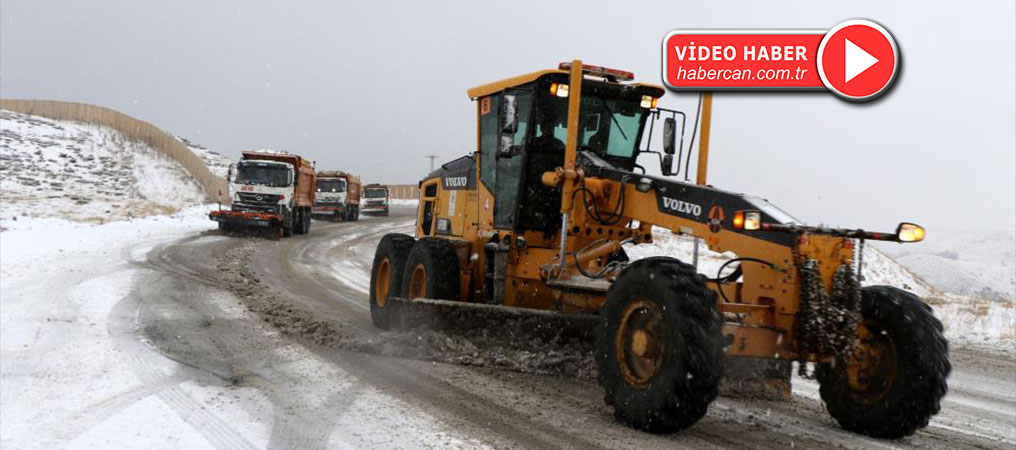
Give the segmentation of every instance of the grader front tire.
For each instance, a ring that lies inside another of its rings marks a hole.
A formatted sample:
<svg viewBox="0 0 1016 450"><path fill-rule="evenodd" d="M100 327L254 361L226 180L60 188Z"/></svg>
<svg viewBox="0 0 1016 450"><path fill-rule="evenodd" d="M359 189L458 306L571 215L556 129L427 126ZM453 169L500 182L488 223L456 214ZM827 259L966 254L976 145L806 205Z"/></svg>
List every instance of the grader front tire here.
<svg viewBox="0 0 1016 450"><path fill-rule="evenodd" d="M722 332L723 320L716 307L716 294L706 287L702 277L689 265L672 258L657 257L636 261L623 270L608 292L596 335L596 356L600 385L605 389L605 401L614 408L615 418L631 427L655 433L673 432L687 428L704 416L710 403L716 398L723 369L724 347Z"/></svg>
<svg viewBox="0 0 1016 450"><path fill-rule="evenodd" d="M416 242L408 255L402 286L402 291L408 301L417 298L436 299L458 301L459 297L460 278L458 257L454 247L449 240L435 238L423 238Z"/></svg>
<svg viewBox="0 0 1016 450"><path fill-rule="evenodd" d="M372 266L370 292L370 312L372 321L377 328L388 329L390 325L391 317L395 303L387 301L390 298L402 296L401 286L407 258L414 244L414 238L401 234L387 234L381 239L376 250Z"/></svg>
<svg viewBox="0 0 1016 450"><path fill-rule="evenodd" d="M908 436L929 423L930 417L939 412L941 399L947 392L946 380L951 370L947 346L941 322L933 316L931 308L911 293L890 286L873 286L862 289L862 320L858 332L858 340L851 355L838 358L834 364L824 364L817 367L816 376L820 383L820 393L828 411L844 429L873 437L892 439Z"/></svg>

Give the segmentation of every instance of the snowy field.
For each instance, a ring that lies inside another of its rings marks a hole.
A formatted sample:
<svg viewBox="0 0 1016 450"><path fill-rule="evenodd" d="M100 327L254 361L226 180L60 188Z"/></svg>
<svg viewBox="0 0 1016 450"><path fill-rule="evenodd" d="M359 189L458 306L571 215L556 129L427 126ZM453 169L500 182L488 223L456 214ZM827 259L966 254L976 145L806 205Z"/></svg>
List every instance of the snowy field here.
<svg viewBox="0 0 1016 450"><path fill-rule="evenodd" d="M181 166L150 147L128 140L116 130L87 124L55 120L0 110L0 227L7 229L19 228L25 218L57 218L83 222L98 223L146 216L171 214L185 207L204 201L203 190ZM213 160L215 156L207 155L207 160Z"/></svg>
<svg viewBox="0 0 1016 450"><path fill-rule="evenodd" d="M884 245L880 246L886 253L943 292L977 297L989 300L1016 300L1016 230L988 230L932 229L924 242L914 245Z"/></svg>

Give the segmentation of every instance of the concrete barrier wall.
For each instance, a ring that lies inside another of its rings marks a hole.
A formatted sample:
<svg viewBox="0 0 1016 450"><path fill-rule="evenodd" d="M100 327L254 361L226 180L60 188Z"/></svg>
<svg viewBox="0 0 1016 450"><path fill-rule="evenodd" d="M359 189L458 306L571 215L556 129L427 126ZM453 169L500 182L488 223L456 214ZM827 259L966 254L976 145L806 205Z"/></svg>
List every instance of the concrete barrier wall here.
<svg viewBox="0 0 1016 450"><path fill-rule="evenodd" d="M143 143L161 152L178 163L193 176L204 189L208 200L228 203L228 187L225 179L212 174L202 160L176 138L147 122L139 120L108 108L87 104L71 102L40 100L0 99L0 109L58 120L67 120L105 126L116 130L133 141Z"/></svg>

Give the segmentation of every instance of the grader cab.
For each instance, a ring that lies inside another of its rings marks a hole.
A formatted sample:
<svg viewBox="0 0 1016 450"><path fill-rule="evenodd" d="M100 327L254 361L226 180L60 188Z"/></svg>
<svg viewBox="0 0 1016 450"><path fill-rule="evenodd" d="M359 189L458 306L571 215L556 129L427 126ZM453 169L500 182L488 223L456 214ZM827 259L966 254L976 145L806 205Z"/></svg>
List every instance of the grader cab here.
<svg viewBox="0 0 1016 450"><path fill-rule="evenodd" d="M685 429L703 416L714 399L727 357L772 358L814 365L828 411L848 430L884 438L903 437L926 425L939 408L950 367L941 325L919 297L891 286L861 287L857 267L865 240L916 242L924 238L924 228L905 222L889 233L807 226L762 198L720 190L705 184L711 97L702 105L697 184L667 177L683 170L687 180L692 147L684 151L685 114L657 106L665 91L659 86L632 82L632 73L584 64L577 60L554 69L534 72L469 89L477 111L477 152L443 165L422 181L415 237L391 233L378 244L372 272L370 306L374 324L387 329L403 306L427 299L489 305L515 310L589 317L596 321L595 345L598 379L617 418L635 428L661 433ZM692 262L659 256L630 262L622 246L652 243L654 227L696 238L713 251L736 254L717 274L699 274ZM637 157L655 153L664 176L648 175ZM651 151L653 129L662 124L662 152ZM679 170L672 170L676 152Z"/></svg>

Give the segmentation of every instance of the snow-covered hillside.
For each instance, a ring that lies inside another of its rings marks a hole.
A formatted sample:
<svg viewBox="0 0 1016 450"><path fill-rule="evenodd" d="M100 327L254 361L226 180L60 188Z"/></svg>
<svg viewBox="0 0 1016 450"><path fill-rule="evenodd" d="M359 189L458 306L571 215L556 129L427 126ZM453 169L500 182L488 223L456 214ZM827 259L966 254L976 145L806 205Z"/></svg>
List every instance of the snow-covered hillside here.
<svg viewBox="0 0 1016 450"><path fill-rule="evenodd" d="M940 290L949 293L982 298L986 300L1016 300L1016 230L982 230L932 229L924 242L911 245L881 245L882 249L896 260Z"/></svg>
<svg viewBox="0 0 1016 450"><path fill-rule="evenodd" d="M146 145L130 141L117 131L108 128L81 123L54 120L7 111L0 111L0 191L2 198L0 209L0 225L4 228L18 228L18 218L55 218L81 222L99 223L158 214L169 214L189 205L203 202L205 197L202 189L179 164Z"/></svg>
<svg viewBox="0 0 1016 450"><path fill-rule="evenodd" d="M177 136L176 137L203 161L208 168L214 175L225 178L228 172L228 168L232 162L228 157L214 151L210 150L199 144L192 142L185 138Z"/></svg>
<svg viewBox="0 0 1016 450"><path fill-rule="evenodd" d="M888 285L903 288L921 297L935 309L935 314L944 324L946 335L951 341L970 343L983 346L1011 349L1016 343L1016 312L1011 301L998 302L975 296L946 293L935 287L879 249L866 244L863 267L864 285ZM649 245L627 246L626 251L632 260L653 256L671 256L691 263L694 246L693 240L686 236L678 236L664 229L654 228L654 243ZM710 251L702 243L699 249L699 272L712 277L724 262L736 256L731 253L721 254ZM943 280L949 279L943 273Z"/></svg>

